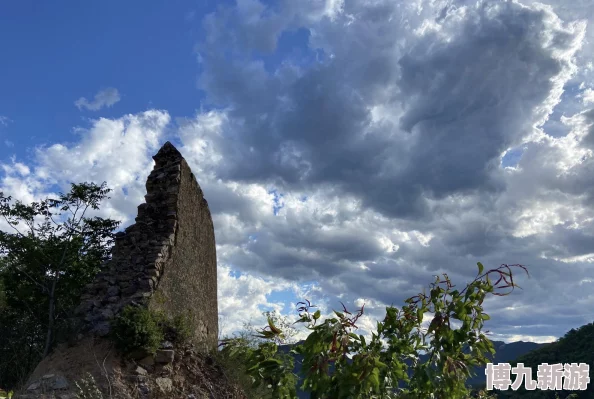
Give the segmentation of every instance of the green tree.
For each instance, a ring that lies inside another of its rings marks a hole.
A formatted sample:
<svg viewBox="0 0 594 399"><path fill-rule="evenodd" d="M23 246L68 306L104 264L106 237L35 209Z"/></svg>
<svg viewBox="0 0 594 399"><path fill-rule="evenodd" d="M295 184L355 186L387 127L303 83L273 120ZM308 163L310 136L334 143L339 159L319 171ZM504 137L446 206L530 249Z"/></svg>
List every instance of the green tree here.
<svg viewBox="0 0 594 399"><path fill-rule="evenodd" d="M92 281L104 262L109 259L114 233L120 222L110 219L87 216L93 210L98 210L102 201L108 198L109 189L104 184L83 183L71 185L70 192L30 204L14 201L0 192L0 215L8 225L8 231L0 231L0 374L3 380L0 384L15 384L18 373L25 373L34 364L49 353L56 341L58 333L67 333L73 310L78 303L84 286Z"/></svg>
<svg viewBox="0 0 594 399"><path fill-rule="evenodd" d="M473 368L488 363L487 353L494 354L494 348L481 329L490 316L483 312L482 304L487 294L508 295L500 290L518 286L513 282L512 267L518 267L527 272L523 265L504 265L483 273L484 266L478 262L478 276L461 291L456 289L446 274L437 277L428 294L423 293L408 299L400 309L392 306L387 308L385 318L379 322L369 341L361 334L356 334L358 319L363 315L364 305L354 315L343 306L343 311L334 311L334 316L320 323L322 313L307 301L299 303L299 323L304 323L311 332L306 340L294 348L294 353L303 356L304 383L301 388L310 392L313 399L352 399L391 398L408 399L445 398L452 399L469 397L470 391L465 383ZM244 363L255 385L268 387L273 398L296 398L296 390L294 385L297 380L292 371L292 360L278 352L277 339L284 334L269 317L269 325L260 331L260 337L268 341L255 348L247 346L241 338L223 340L223 353ZM432 313L434 317L427 329L422 327L424 313ZM420 352L429 354L428 360L421 361ZM499 279L493 284L489 278L495 274ZM486 393L480 391L479 397L486 397Z"/></svg>

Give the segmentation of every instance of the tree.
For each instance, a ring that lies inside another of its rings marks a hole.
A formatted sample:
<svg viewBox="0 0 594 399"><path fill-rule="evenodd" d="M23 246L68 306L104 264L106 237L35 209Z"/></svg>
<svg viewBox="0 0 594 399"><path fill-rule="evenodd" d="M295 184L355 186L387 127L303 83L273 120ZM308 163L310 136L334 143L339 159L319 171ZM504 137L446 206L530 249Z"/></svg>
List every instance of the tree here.
<svg viewBox="0 0 594 399"><path fill-rule="evenodd" d="M368 342L363 335L355 333L357 320L363 315L364 305L354 314L344 307L322 323L320 310L312 311L315 306L308 301L298 303L299 323L304 323L311 332L304 342L295 346L293 353L303 356L304 381L301 388L310 392L313 399L348 399L394 398L405 399L448 398L468 398L470 391L465 383L475 366L484 365L488 361L487 352L494 353L494 348L482 330L485 321L491 319L483 311L482 304L487 294L502 296L501 289L515 288L511 267L518 267L528 272L523 265L506 265L483 272L484 266L478 262L478 276L461 291L455 289L446 273L432 283L429 295L422 293L406 300L402 308L386 307L386 317L378 323ZM269 319L269 325L260 331L260 337L269 340L255 348L247 347L241 339L229 339L222 342L223 352L244 364L255 385L268 387L273 398L296 398L296 377L292 372L292 359L278 352L277 339L284 332ZM430 312L435 316L426 330L422 325L423 315ZM427 361L420 361L420 351L430 354ZM497 275L498 279L493 285L489 275ZM484 398L486 394L482 392L477 395Z"/></svg>
<svg viewBox="0 0 594 399"><path fill-rule="evenodd" d="M11 366L4 361L19 356L15 361L20 361L25 347L29 349L28 364L38 361L49 353L56 341L57 332L67 333L73 310L78 303L84 286L92 281L104 262L109 259L115 231L120 222L110 219L87 216L93 210L98 210L102 201L107 199L110 191L103 182L100 186L93 183L72 184L70 192L27 205L0 194L0 214L9 227L10 231L0 231L0 319L0 358L3 362L0 366L0 374L5 378L5 370L11 374Z"/></svg>

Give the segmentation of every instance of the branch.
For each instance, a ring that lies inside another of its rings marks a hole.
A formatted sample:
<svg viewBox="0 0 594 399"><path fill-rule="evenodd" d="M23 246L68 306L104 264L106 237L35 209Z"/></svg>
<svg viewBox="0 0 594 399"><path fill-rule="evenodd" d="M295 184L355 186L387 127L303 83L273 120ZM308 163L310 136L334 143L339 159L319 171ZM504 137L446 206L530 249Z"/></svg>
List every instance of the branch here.
<svg viewBox="0 0 594 399"><path fill-rule="evenodd" d="M28 238L17 229L8 219L4 213L3 216L6 221L9 225L11 227L22 237L24 238Z"/></svg>
<svg viewBox="0 0 594 399"><path fill-rule="evenodd" d="M29 237L20 232L8 219L5 214L1 214L9 225L11 227L16 231L21 238L32 241ZM45 253L41 252L42 255L50 262L52 261ZM34 245L35 249L38 249L37 245Z"/></svg>
<svg viewBox="0 0 594 399"><path fill-rule="evenodd" d="M17 267L17 270L20 272L24 273L26 277L30 279L33 283L41 287L43 292L49 291L48 290L46 286L42 284L37 281L32 277L25 271Z"/></svg>

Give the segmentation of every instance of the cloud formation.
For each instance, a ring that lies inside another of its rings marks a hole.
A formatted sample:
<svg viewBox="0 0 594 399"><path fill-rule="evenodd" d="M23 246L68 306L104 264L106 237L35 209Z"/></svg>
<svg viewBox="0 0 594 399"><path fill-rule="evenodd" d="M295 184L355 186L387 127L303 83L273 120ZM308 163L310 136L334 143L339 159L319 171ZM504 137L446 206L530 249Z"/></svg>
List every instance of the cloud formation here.
<svg viewBox="0 0 594 399"><path fill-rule="evenodd" d="M97 111L102 109L106 107L108 108L120 101L120 95L117 88L108 88L102 89L96 94L91 102L86 97L81 97L73 103L79 110L86 109L90 111Z"/></svg>
<svg viewBox="0 0 594 399"><path fill-rule="evenodd" d="M422 2L402 4L389 1L335 2L331 12L319 2L282 2L272 9L256 1L238 1L237 7L224 7L203 21L206 39L197 46L201 68L200 85L212 109L183 124L182 142L199 153L195 159L206 173L242 187L259 186L283 194L279 214L251 219L247 211L219 223L229 225L229 235L222 234L219 242L228 242L220 256L245 271L301 281L317 278L329 297L367 298L383 304L398 303L432 280L432 275L444 271L465 282L472 277L477 259L494 268L502 263L526 263L533 274L529 290L499 300L492 329L505 336L548 337L562 334L570 326L589 322L594 314L583 310L563 311L588 289L593 273L588 255L591 215L589 165L592 154L586 138L591 125L586 104L589 97L588 55L581 51L592 30L573 13L567 12L563 21L549 5L509 2ZM298 29L307 29L306 55L297 61L288 55L275 69L255 52L281 57L280 40ZM217 211L231 215L243 207L225 197ZM518 155L514 166L502 167L502 157L513 149ZM551 291L559 294L556 305L547 303ZM587 100L576 103L576 93ZM570 287L573 294L560 294Z"/></svg>
<svg viewBox="0 0 594 399"><path fill-rule="evenodd" d="M504 263L522 263L530 269L531 279L517 275L523 291L486 301L486 311L492 315L488 328L500 339L545 341L592 320L594 272L594 108L591 41L593 28L581 19L590 2L539 4L535 2L465 1L281 1L272 8L256 0L238 0L234 6L221 6L202 20L203 39L196 47L200 67L199 86L207 98L197 115L170 116L166 111L153 110L116 119L97 119L80 132L80 141L37 148L32 165L6 164L2 188L26 199L47 191L52 185L65 186L66 181L105 180L116 190L106 213L130 223L144 192L143 181L153 165L150 157L166 139L172 139L189 162L211 206L216 231L219 278L220 312L230 332L265 309L289 310L288 297L313 299L329 310L341 300L352 307L366 302L368 327L383 314L385 304L400 304L445 271L460 286L474 278L477 260L492 268Z"/></svg>

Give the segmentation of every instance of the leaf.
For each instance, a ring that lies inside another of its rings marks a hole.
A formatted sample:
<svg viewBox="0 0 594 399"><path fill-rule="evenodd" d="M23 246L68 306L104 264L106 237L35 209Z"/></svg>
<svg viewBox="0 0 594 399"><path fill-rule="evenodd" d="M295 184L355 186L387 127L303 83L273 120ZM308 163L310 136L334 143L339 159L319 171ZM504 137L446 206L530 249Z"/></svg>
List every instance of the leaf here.
<svg viewBox="0 0 594 399"><path fill-rule="evenodd" d="M437 316L435 316L430 323L429 328L428 326L427 335L436 330L435 329L437 328L438 324L439 321Z"/></svg>
<svg viewBox="0 0 594 399"><path fill-rule="evenodd" d="M369 381L372 387L374 392L378 391L380 386L379 375L379 370L378 368L374 368L369 376Z"/></svg>
<svg viewBox="0 0 594 399"><path fill-rule="evenodd" d="M479 275L483 273L484 267L482 263L481 262L477 262L478 270L479 268L479 273L478 273Z"/></svg>
<svg viewBox="0 0 594 399"><path fill-rule="evenodd" d="M321 314L320 310L318 310L314 313L313 318L314 320L318 320L320 318Z"/></svg>
<svg viewBox="0 0 594 399"><path fill-rule="evenodd" d="M279 334L283 332L275 326L274 323L273 319L270 317L268 317L268 322L270 329L273 334Z"/></svg>

